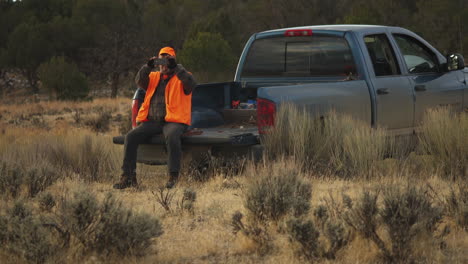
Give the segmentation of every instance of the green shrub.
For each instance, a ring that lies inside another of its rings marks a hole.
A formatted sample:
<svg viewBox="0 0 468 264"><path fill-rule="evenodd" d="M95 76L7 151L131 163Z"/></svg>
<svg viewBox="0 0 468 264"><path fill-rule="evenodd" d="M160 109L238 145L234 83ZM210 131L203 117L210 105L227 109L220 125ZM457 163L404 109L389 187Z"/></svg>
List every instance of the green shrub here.
<svg viewBox="0 0 468 264"><path fill-rule="evenodd" d="M196 191L193 190L189 188L188 188L184 190L183 196L181 201L180 204L181 209L186 210L193 213L195 201L197 196Z"/></svg>
<svg viewBox="0 0 468 264"><path fill-rule="evenodd" d="M299 216L306 214L310 210L311 189L311 185L303 181L299 175L298 170L276 168L276 170L271 170L262 175L254 176L258 178L246 189L245 205L246 209L257 219L264 221L270 220L277 221L282 217L289 213Z"/></svg>
<svg viewBox="0 0 468 264"><path fill-rule="evenodd" d="M365 192L354 206L344 214L344 219L350 226L364 237L370 240L376 244L380 251L384 260L389 263L410 263L417 260L413 248L418 238L425 234L436 244L440 244L438 240L442 239L445 234L447 234L447 228L440 234L436 234L442 218L442 209L433 205L423 189L413 187L401 188L388 188L383 193L383 203L380 209L377 203L377 199L378 195ZM385 242L377 232L380 224L384 227L389 238L389 242Z"/></svg>
<svg viewBox="0 0 468 264"><path fill-rule="evenodd" d="M0 214L0 237L1 249L4 253L22 258L28 262L37 263L49 262L55 257L59 256L63 250L78 250L78 254L94 252L104 256L114 255L121 256L142 256L148 254L148 249L152 244L154 239L162 234L162 228L158 219L144 213L138 213L126 208L109 194L102 202L98 201L95 196L85 190L81 190L70 197L59 198L60 204L53 214L42 211L33 211L31 207L20 201L16 202L13 207L7 209L7 214ZM56 200L49 194L44 194L39 200L40 206L51 208Z"/></svg>
<svg viewBox="0 0 468 264"><path fill-rule="evenodd" d="M6 159L0 162L0 188L6 191L5 194L14 198L20 195L23 189L27 189L28 196L33 197L47 188L57 181L60 177L60 174L46 161L42 161L38 159L33 161L24 161L26 164L19 164L22 161L12 162L11 159L5 158Z"/></svg>
<svg viewBox="0 0 468 264"><path fill-rule="evenodd" d="M453 179L459 178L464 179L468 174L468 113L455 113L446 108L440 108L431 110L426 113L422 126L422 130L419 135L420 145L423 154L427 154L432 156L431 162L425 165L432 167L436 165L437 169L441 169L443 174Z"/></svg>
<svg viewBox="0 0 468 264"><path fill-rule="evenodd" d="M44 87L59 100L77 100L86 98L89 92L89 86L86 77L81 73L80 73L76 64L66 62L65 57L59 56L61 57L53 57L47 62L40 65L38 69L38 75Z"/></svg>
<svg viewBox="0 0 468 264"><path fill-rule="evenodd" d="M55 208L56 202L54 196L48 192L43 194L39 197L39 205L41 209L41 210L49 212L51 211L54 206Z"/></svg>
<svg viewBox="0 0 468 264"><path fill-rule="evenodd" d="M445 200L446 209L448 215L452 217L459 226L466 230L468 229L468 185L465 181L465 183L460 183L457 188L452 188L450 194Z"/></svg>
<svg viewBox="0 0 468 264"><path fill-rule="evenodd" d="M235 58L228 42L218 33L198 32L198 34L192 38L188 39L184 44L182 49L178 57L183 64L190 70L198 73L197 80L204 79L211 75L211 82L215 77L212 75L221 73L228 72L235 67Z"/></svg>
<svg viewBox="0 0 468 264"><path fill-rule="evenodd" d="M126 256L130 255L139 256L145 255L149 252L147 250L152 243L152 239L162 234L162 228L158 219L143 213L136 213L130 209L127 209L110 194L107 195L103 202L99 203L94 195L86 191L82 191L75 194L73 198L69 200L65 200L61 207L61 224L65 230L75 237L78 238L85 250L95 252L106 255L115 254L121 256Z"/></svg>
<svg viewBox="0 0 468 264"><path fill-rule="evenodd" d="M21 190L21 187L24 181L24 175L20 167L12 164L3 160L0 160L0 190L4 190L4 194L13 197L13 198L18 196Z"/></svg>
<svg viewBox="0 0 468 264"><path fill-rule="evenodd" d="M110 111L101 110L84 120L84 124L92 129L93 131L98 132L105 132L109 131L110 127L110 123L112 116L110 112Z"/></svg>
<svg viewBox="0 0 468 264"><path fill-rule="evenodd" d="M39 193L43 191L48 187L55 183L60 177L60 173L47 162L42 161L41 163L40 161L26 169L26 183L28 190L29 197L34 197Z"/></svg>
<svg viewBox="0 0 468 264"><path fill-rule="evenodd" d="M98 220L99 216L98 212L99 208L98 202L95 196L90 193L85 191L75 193L73 198L64 200L60 208L60 215L65 230L66 230L79 239L81 243L88 244L89 237L93 231L88 229Z"/></svg>
<svg viewBox="0 0 468 264"><path fill-rule="evenodd" d="M405 190L392 189L384 193L383 209L380 213L382 219L388 231L392 246L392 257L393 261L400 263L412 258L412 254L411 243L419 233L425 232L434 233L436 225L441 221L441 208L433 207L430 201L423 191L415 188L409 188Z"/></svg>
<svg viewBox="0 0 468 264"><path fill-rule="evenodd" d="M287 232L292 243L299 245L299 250L297 252L300 256L304 256L307 260L312 261L319 259L335 259L337 253L347 245L350 241L350 232L345 227L341 220L335 219L330 216L325 206L319 206L314 210L314 214L316 221L294 218L287 222Z"/></svg>
<svg viewBox="0 0 468 264"><path fill-rule="evenodd" d="M348 230L347 230L342 222L334 222L328 221L325 227L324 234L329 242L329 248L324 253L324 257L331 259L335 259L337 252L346 246L350 241L350 234Z"/></svg>
<svg viewBox="0 0 468 264"><path fill-rule="evenodd" d="M322 224L324 224L329 218L329 213L327 207L323 205L319 205L316 209L315 207L313 214L314 216L317 220L319 222Z"/></svg>
<svg viewBox="0 0 468 264"><path fill-rule="evenodd" d="M293 219L287 222L288 232L291 242L295 242L300 244L300 249L297 253L303 255L309 260L313 260L320 257L320 244L319 239L320 233L315 227L314 223L310 220L305 221L298 219Z"/></svg>
<svg viewBox="0 0 468 264"><path fill-rule="evenodd" d="M123 207L122 203L118 202L109 194L102 204L100 211L100 220L96 228L96 235L91 247L101 253L115 253L118 255L132 255L141 256L147 254L147 250L152 243L152 239L159 236L163 233L159 220L144 213L136 213L129 209Z"/></svg>
<svg viewBox="0 0 468 264"><path fill-rule="evenodd" d="M268 226L267 228L266 222L260 222L255 219L250 218L245 225L242 220L244 216L237 210L232 216L231 221L231 225L233 228L234 235L240 232L252 240L256 245L256 252L261 255L264 255L271 251L272 247L272 239L268 231Z"/></svg>
<svg viewBox="0 0 468 264"><path fill-rule="evenodd" d="M59 249L54 242L56 239L54 234L42 224L39 218L33 214L32 210L19 200L8 211L7 216L0 216L0 240L2 243L2 248L7 252L22 258L28 262L33 263L43 263L56 254L58 249Z"/></svg>

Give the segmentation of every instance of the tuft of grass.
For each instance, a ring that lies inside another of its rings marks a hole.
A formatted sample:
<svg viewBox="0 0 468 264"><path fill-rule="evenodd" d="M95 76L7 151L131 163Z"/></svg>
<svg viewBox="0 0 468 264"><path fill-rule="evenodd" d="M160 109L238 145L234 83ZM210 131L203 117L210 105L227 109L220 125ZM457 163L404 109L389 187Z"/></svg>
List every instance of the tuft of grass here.
<svg viewBox="0 0 468 264"><path fill-rule="evenodd" d="M275 126L264 139L264 143L267 155L271 158L277 158L284 155L294 158L305 170L312 169L322 174L334 174L347 178L357 176L371 177L378 173L378 162L383 160L392 142L391 138L386 135L384 130L379 128L374 129L361 121L355 120L347 116L339 115L334 112L329 112L324 117L314 116L305 109L289 104L284 104L279 110L276 117Z"/></svg>
<svg viewBox="0 0 468 264"><path fill-rule="evenodd" d="M10 178L8 188L12 188L18 185L31 183L30 193L34 195L48 185L60 176L78 176L88 182L108 180L112 178L117 171L121 164L121 150L112 144L109 137L82 132L80 133L68 133L64 134L56 133L43 133L33 134L25 138L18 138L14 135L0 138L1 159L11 165L0 164L0 170L5 170L11 173L0 175L0 182L5 181L5 177ZM29 175L30 180L15 183L14 180L19 178L11 176L18 174L23 171ZM15 173L15 168L19 168Z"/></svg>
<svg viewBox="0 0 468 264"><path fill-rule="evenodd" d="M436 169L440 169L443 175L452 179L464 179L468 174L468 112L456 113L447 108L438 108L427 111L421 128L421 133L419 134L420 148L424 154L428 154L432 156L431 163L425 164L428 166L436 166Z"/></svg>

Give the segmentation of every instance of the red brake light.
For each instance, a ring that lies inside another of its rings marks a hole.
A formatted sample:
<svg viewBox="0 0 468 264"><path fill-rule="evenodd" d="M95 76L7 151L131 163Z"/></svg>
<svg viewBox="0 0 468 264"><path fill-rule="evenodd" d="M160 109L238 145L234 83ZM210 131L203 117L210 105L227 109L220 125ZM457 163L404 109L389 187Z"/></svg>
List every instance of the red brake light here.
<svg viewBox="0 0 468 264"><path fill-rule="evenodd" d="M266 134L269 128L274 126L275 115L276 111L276 107L275 103L269 100L258 98L257 99L257 124L259 132L259 134Z"/></svg>
<svg viewBox="0 0 468 264"><path fill-rule="evenodd" d="M286 30L284 34L287 37L304 36L312 36L312 30L310 29L296 29L292 30Z"/></svg>
<svg viewBox="0 0 468 264"><path fill-rule="evenodd" d="M139 100L133 100L132 103L132 128L135 128L137 126L136 123L136 118L138 114L139 109L140 107Z"/></svg>

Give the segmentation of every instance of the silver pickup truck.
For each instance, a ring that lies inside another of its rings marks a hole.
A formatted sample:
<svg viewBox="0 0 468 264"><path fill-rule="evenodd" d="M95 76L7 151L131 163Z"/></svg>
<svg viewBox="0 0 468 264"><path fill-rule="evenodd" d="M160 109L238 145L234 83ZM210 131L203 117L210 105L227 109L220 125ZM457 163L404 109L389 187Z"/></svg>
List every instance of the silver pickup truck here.
<svg viewBox="0 0 468 264"><path fill-rule="evenodd" d="M192 124L189 131L182 138L185 159L197 158L203 152L216 156L243 155L247 153L258 153L261 149L260 134L265 133L266 129L274 124L274 115L284 102L288 102L308 109L313 115L322 116L332 110L350 115L367 123L373 127L384 127L394 134L410 134L416 132L426 109L441 106L449 106L458 111L468 110L468 71L460 54L451 54L444 56L421 37L406 29L395 27L364 25L326 25L279 29L253 34L246 44L239 61L233 82L198 85L193 93ZM147 144L139 146L138 161L151 164L164 164L166 160L163 137L155 136ZM135 113L144 97L144 90L136 90L133 107ZM124 136L114 137L114 143L123 144Z"/></svg>

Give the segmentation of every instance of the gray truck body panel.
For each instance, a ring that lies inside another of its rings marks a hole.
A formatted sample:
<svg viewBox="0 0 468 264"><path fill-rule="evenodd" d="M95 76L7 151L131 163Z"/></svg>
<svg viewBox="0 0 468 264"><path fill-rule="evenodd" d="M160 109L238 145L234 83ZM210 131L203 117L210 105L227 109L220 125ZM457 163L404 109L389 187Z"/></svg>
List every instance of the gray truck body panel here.
<svg viewBox="0 0 468 264"><path fill-rule="evenodd" d="M421 123L424 113L427 109L439 106L450 106L457 111L461 111L467 108L467 98L468 88L466 79L468 75L468 69L446 72L411 74L408 69L402 54L393 36L397 34L411 37L417 40L435 54L440 65L447 62L446 58L432 46L416 34L406 29L394 27L363 25L332 25L330 26L317 26L281 29L262 32L253 35L246 44L235 75L235 81L242 83L243 87L253 83L270 83L275 79L284 84L289 83L298 85L272 86L259 87L257 93L259 98L269 99L279 105L285 102L304 106L314 114L321 115L331 110L348 114L358 119L366 121L371 125L384 127L394 134L406 134L413 133ZM354 58L359 76L358 80L345 81L331 78L310 78L303 80L296 78L246 78L241 75L247 52L255 40L284 35L285 31L291 29L311 29L315 34L344 36L348 42ZM365 36L383 34L387 36L394 51L401 74L390 76L376 76L371 60L364 41ZM377 94L380 89L386 90L386 94ZM423 87L424 91L418 91L415 86Z"/></svg>

